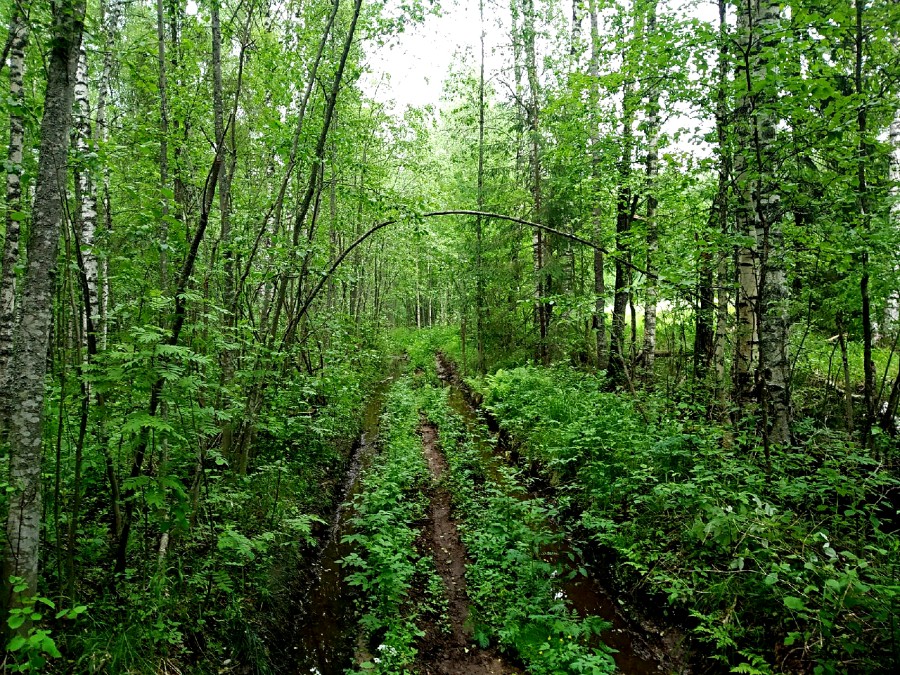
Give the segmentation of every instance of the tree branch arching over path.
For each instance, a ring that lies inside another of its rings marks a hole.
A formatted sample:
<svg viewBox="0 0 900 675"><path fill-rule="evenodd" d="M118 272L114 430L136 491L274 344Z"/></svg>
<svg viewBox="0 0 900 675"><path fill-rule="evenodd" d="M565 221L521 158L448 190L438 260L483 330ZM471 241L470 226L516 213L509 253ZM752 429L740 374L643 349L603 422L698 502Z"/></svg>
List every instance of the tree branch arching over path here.
<svg viewBox="0 0 900 675"><path fill-rule="evenodd" d="M404 221L445 216L472 216L512 222L541 230L570 240L601 252L612 257L618 258L605 248L596 243L576 235L546 225L509 215L474 210L452 209L413 214L407 217L398 217L378 223L362 234L345 249L340 254L328 269L321 276L318 282L307 297L299 311L291 320L284 334L288 336L305 314L327 281L350 253L372 235L384 228ZM623 259L625 265L641 273L658 280L658 275L652 274L646 270Z"/></svg>

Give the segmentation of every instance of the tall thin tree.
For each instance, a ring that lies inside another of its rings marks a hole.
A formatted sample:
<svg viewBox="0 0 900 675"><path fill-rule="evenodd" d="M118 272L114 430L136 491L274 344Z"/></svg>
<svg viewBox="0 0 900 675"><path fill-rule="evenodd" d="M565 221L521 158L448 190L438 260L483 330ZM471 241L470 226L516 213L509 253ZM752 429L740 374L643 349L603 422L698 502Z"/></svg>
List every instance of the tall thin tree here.
<svg viewBox="0 0 900 675"><path fill-rule="evenodd" d="M39 157L22 299L21 318L15 335L13 369L17 384L13 394L13 409L10 419L10 488L7 521L7 545L4 552L4 599L9 607L20 605L25 594L34 594L37 589L42 509L41 502L41 471L45 384L61 218L74 94L75 74L84 24L85 0L56 0L51 4L53 37L48 61ZM23 592L17 584L9 584L11 578L21 578L27 587Z"/></svg>

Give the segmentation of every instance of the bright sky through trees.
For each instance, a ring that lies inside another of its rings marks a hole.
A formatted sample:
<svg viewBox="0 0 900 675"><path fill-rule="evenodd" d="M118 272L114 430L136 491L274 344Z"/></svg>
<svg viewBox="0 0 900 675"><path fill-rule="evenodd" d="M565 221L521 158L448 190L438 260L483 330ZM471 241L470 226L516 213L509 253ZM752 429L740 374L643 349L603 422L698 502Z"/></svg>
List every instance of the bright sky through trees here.
<svg viewBox="0 0 900 675"><path fill-rule="evenodd" d="M361 79L361 87L373 99L395 107L397 113L408 107L440 106L446 78L453 72L477 68L481 30L478 0L443 0L438 11L428 15L423 23L409 26L383 46L369 45L366 50L367 71ZM509 34L509 4L495 0L486 0L484 7L485 53L485 69L488 80L494 82L501 96L506 95L512 79L509 71L512 59ZM704 1L682 2L671 0L665 3L671 11L715 24L717 17L717 3ZM681 114L674 114L665 121L663 128L668 135L679 129L693 129L702 121L700 134L712 130L712 120L700 120L682 105ZM669 146L678 150L690 149L696 155L698 147L686 138ZM588 26L587 14L582 10L582 35L587 35ZM388 11L400 4L398 0L390 0L386 5ZM707 155L712 149L704 143L700 154ZM565 11L571 22L571 5Z"/></svg>

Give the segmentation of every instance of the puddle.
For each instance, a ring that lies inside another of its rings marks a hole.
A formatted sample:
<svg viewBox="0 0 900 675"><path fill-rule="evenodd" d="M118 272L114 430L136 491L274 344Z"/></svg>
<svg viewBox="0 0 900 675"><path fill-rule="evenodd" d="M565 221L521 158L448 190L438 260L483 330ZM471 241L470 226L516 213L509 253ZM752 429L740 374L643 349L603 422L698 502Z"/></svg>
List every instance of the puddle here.
<svg viewBox="0 0 900 675"><path fill-rule="evenodd" d="M301 609L302 616L298 618L293 636L295 654L293 672L298 674L341 675L351 666L356 647L357 622L354 609L355 589L344 582L344 571L339 561L351 552L352 544L343 543L342 539L350 530L353 513L352 502L359 489L359 476L369 466L374 452L384 395L397 369L392 366L392 375L377 385L365 408L361 435L355 446L350 466L342 487L339 505L332 520L316 569L315 578Z"/></svg>

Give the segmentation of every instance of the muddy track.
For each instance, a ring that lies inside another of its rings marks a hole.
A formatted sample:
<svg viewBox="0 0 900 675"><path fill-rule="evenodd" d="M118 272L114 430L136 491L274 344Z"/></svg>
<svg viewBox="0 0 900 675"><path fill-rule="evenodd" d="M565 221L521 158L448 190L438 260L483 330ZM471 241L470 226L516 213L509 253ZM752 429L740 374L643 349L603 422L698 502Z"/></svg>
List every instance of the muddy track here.
<svg viewBox="0 0 900 675"><path fill-rule="evenodd" d="M430 424L422 424L421 431L423 449L432 477L433 484L429 515L423 538L432 551L437 570L444 584L448 605L450 632L448 636L445 626L433 625L425 626L426 634L419 651L418 669L422 675L510 675L522 673L521 669L509 663L499 654L491 650L483 650L473 643L465 576L467 556L465 548L460 538L457 525L452 516L451 497L448 491L440 482L447 469L447 462L439 447L436 428Z"/></svg>
<svg viewBox="0 0 900 675"><path fill-rule="evenodd" d="M397 375L405 357L392 357L386 377L375 386L364 408L360 436L353 446L348 466L337 494L331 519L319 534L319 542L314 563L305 573L311 578L305 580L302 592L295 601L296 614L284 628L287 658L278 665L278 673L317 673L321 675L342 675L351 664L356 646L357 619L354 602L358 592L345 581L346 572L339 561L352 551L352 545L343 541L343 535L350 533L353 513L353 499L359 489L359 478L370 462L375 450L384 395Z"/></svg>
<svg viewBox="0 0 900 675"><path fill-rule="evenodd" d="M684 633L677 627L661 625L641 612L626 598L611 591L594 573L587 577L577 575L563 584L563 592L579 616L598 615L610 622L612 628L601 637L604 643L615 650L614 659L619 670L630 675L648 675L659 672L674 672L685 674L693 672L690 652L686 649ZM485 421L491 433L498 435L500 442L491 453L499 463L509 461L501 449L509 444L509 440L494 419L480 410L480 398L460 377L453 362L442 353L437 353L436 366L438 378L451 387L451 405L473 426ZM575 552L575 547L566 538L557 550L550 553L564 566L568 554ZM540 497L553 499L544 490ZM529 491L529 496L539 496Z"/></svg>

